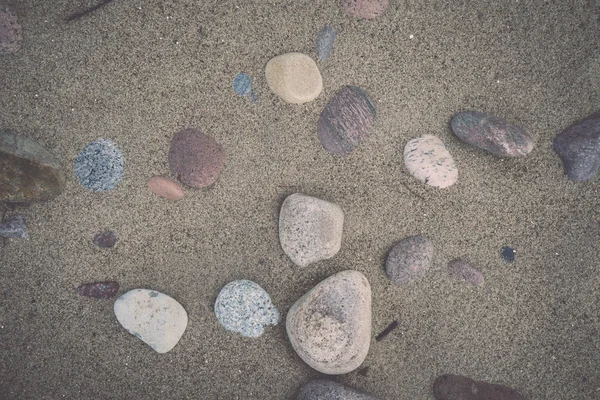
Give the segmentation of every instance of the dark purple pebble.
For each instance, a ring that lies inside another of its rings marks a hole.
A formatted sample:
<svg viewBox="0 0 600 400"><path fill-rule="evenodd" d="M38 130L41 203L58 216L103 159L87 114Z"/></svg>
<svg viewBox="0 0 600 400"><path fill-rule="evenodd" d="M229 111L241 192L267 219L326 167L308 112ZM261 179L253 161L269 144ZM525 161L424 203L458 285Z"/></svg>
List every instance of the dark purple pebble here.
<svg viewBox="0 0 600 400"><path fill-rule="evenodd" d="M420 235L416 235L404 239L395 244L388 254L386 262L386 272L391 281L398 285L408 284L422 278L430 268L433 256L434 249L433 244L427 237Z"/></svg>
<svg viewBox="0 0 600 400"><path fill-rule="evenodd" d="M352 86L345 86L337 92L327 104L322 112L318 121L317 132L320 142L326 150L335 155L344 156L350 153L363 142L368 138L369 131L374 122L376 114L376 110L375 106L365 91L360 88Z"/></svg>
<svg viewBox="0 0 600 400"><path fill-rule="evenodd" d="M474 111L468 111L455 114L451 122L451 127L456 136L467 143L501 157L521 157L530 153L533 148L533 141L528 133L522 127L508 122L498 117L490 115L486 113Z"/></svg>
<svg viewBox="0 0 600 400"><path fill-rule="evenodd" d="M110 298L116 295L119 289L119 283L112 281L108 281L106 282L100 282L84 284L80 286L76 289L77 293L81 296L90 297L100 299L105 299Z"/></svg>
<svg viewBox="0 0 600 400"><path fill-rule="evenodd" d="M28 230L24 218L20 215L16 215L6 219L0 225L0 237L11 238L20 238L24 239L28 238Z"/></svg>
<svg viewBox="0 0 600 400"><path fill-rule="evenodd" d="M474 380L464 376L447 374L438 377L435 381L433 386L434 398L437 400L524 400L525 398L517 391L505 385L488 383Z"/></svg>
<svg viewBox="0 0 600 400"><path fill-rule="evenodd" d="M448 272L454 277L476 286L480 286L484 285L484 279L483 274L471 265L468 261L461 259L456 259L448 263Z"/></svg>
<svg viewBox="0 0 600 400"><path fill-rule="evenodd" d="M297 400L323 400L327 399L336 400L379 400L379 398L361 391L334 381L325 379L315 379L310 381L301 387L297 396Z"/></svg>
<svg viewBox="0 0 600 400"><path fill-rule="evenodd" d="M97 233L92 240L94 244L101 248L110 248L114 247L118 239L117 235L112 230L108 230L101 232Z"/></svg>
<svg viewBox="0 0 600 400"><path fill-rule="evenodd" d="M561 159L567 175L570 180L575 181L585 181L591 179L600 169L600 112L598 112L573 125L557 135L553 142L553 149Z"/></svg>

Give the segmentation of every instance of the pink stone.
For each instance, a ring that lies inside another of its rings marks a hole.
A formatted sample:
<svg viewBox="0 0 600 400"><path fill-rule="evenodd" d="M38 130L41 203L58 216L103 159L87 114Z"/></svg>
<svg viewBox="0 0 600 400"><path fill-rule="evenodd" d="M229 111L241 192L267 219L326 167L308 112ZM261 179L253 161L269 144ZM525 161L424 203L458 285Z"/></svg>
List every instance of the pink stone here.
<svg viewBox="0 0 600 400"><path fill-rule="evenodd" d="M168 158L169 166L172 174L176 176L178 180L187 185L198 188L208 187L216 182L225 163L226 159L225 153L221 145L198 129L193 128L189 128L176 133L172 140Z"/></svg>
<svg viewBox="0 0 600 400"><path fill-rule="evenodd" d="M184 196L184 191L177 183L170 179L165 177L159 176L155 176L149 180L147 184L149 189L155 194L162 197L166 198L168 200L181 200Z"/></svg>
<svg viewBox="0 0 600 400"><path fill-rule="evenodd" d="M369 19L373 19L378 17L384 13L389 7L389 0L342 0L342 4L345 10L350 14L355 16L359 18Z"/></svg>

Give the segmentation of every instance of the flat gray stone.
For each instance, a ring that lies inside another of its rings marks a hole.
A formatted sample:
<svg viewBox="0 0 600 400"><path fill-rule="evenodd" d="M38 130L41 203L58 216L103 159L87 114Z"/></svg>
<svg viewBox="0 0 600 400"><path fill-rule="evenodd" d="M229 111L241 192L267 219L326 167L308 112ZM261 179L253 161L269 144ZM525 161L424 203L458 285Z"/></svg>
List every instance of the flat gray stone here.
<svg viewBox="0 0 600 400"><path fill-rule="evenodd" d="M293 263L301 267L305 267L315 262L331 258L337 254L341 247L344 215L342 210L338 205L317 198L297 193L287 197L281 208L279 220L279 233L281 246L287 256L291 259Z"/></svg>
<svg viewBox="0 0 600 400"><path fill-rule="evenodd" d="M379 398L350 387L349 387L337 382L325 379L314 379L305 384L300 390L297 397L297 400L380 400Z"/></svg>
<svg viewBox="0 0 600 400"><path fill-rule="evenodd" d="M366 357L370 346L371 334L371 289L367 278L358 271L347 270L338 273L322 281L297 301L288 312L286 320L286 327L289 339L294 349L303 361L319 372L334 375L348 373L359 367Z"/></svg>
<svg viewBox="0 0 600 400"><path fill-rule="evenodd" d="M411 283L423 277L431 267L434 249L433 244L429 239L421 235L407 237L395 244L388 254L386 262L386 272L392 282L398 285L402 285Z"/></svg>
<svg viewBox="0 0 600 400"><path fill-rule="evenodd" d="M114 312L120 324L130 333L143 341L159 353L165 353L171 350L178 342L186 329L188 320L187 313L181 304L169 296L156 291L145 289L135 289L129 291L118 298L114 304Z"/></svg>

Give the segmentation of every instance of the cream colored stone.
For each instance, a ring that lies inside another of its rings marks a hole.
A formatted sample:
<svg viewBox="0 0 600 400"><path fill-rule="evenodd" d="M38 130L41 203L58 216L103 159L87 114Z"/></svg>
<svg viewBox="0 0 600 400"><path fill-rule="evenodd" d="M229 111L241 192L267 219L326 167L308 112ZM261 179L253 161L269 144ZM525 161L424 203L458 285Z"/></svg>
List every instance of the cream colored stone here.
<svg viewBox="0 0 600 400"><path fill-rule="evenodd" d="M159 176L155 176L148 181L147 185L150 190L155 194L169 200L181 200L184 196L184 192L182 188L175 182L165 177Z"/></svg>
<svg viewBox="0 0 600 400"><path fill-rule="evenodd" d="M323 88L322 78L319 70L314 60L305 54L299 53L288 53L274 57L266 64L266 80L271 91L287 102L296 104L300 104L312 101L319 96Z"/></svg>

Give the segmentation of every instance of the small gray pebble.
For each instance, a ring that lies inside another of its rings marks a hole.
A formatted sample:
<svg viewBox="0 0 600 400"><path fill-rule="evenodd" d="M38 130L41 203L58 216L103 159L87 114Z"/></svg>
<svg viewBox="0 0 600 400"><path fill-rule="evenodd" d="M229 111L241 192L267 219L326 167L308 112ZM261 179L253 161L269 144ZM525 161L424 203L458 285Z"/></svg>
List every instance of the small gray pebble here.
<svg viewBox="0 0 600 400"><path fill-rule="evenodd" d="M310 381L303 386L298 393L297 400L379 400L379 398L334 381L323 379L316 379Z"/></svg>
<svg viewBox="0 0 600 400"><path fill-rule="evenodd" d="M418 235L405 238L397 243L389 252L386 262L386 271L391 281L396 284L401 285L413 282L423 277L429 269L432 261L434 248L432 242L424 236Z"/></svg>
<svg viewBox="0 0 600 400"><path fill-rule="evenodd" d="M24 218L20 215L15 215L15 216L5 219L1 225L0 223L0 237L11 238L22 238L24 239L28 238L28 230Z"/></svg>
<svg viewBox="0 0 600 400"><path fill-rule="evenodd" d="M333 48L333 45L337 34L335 30L331 26L326 26L319 31L317 39L317 49L318 59L321 61L325 61L328 59Z"/></svg>
<svg viewBox="0 0 600 400"><path fill-rule="evenodd" d="M76 158L74 168L81 185L95 192L102 192L114 189L123 178L124 168L124 159L122 153L115 143L107 139L99 139L86 146Z"/></svg>

